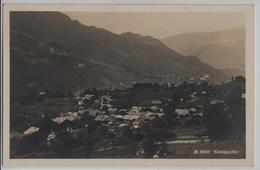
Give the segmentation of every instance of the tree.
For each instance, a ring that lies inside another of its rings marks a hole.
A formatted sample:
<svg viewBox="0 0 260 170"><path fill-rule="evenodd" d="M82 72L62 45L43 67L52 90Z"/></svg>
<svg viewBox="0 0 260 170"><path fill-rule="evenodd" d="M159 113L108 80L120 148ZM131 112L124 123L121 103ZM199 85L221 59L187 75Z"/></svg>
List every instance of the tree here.
<svg viewBox="0 0 260 170"><path fill-rule="evenodd" d="M23 137L22 139L18 141L16 147L17 145L16 149L17 153L23 154L30 153L31 153L33 149L40 146L42 141L40 136L39 133L35 132L37 133L32 134L28 136Z"/></svg>
<svg viewBox="0 0 260 170"><path fill-rule="evenodd" d="M39 132L43 138L47 137L47 136L50 132L51 129L54 129L54 123L51 119L51 118L48 113L44 113L43 118L38 122L36 126L39 126L40 129Z"/></svg>
<svg viewBox="0 0 260 170"><path fill-rule="evenodd" d="M245 77L241 76L236 76L235 79L235 81L242 83L245 83Z"/></svg>
<svg viewBox="0 0 260 170"><path fill-rule="evenodd" d="M98 122L94 120L94 117L88 114L83 114L80 120L81 124L87 124L88 126L88 132L91 133L95 132L97 128L97 127L99 124Z"/></svg>
<svg viewBox="0 0 260 170"><path fill-rule="evenodd" d="M124 127L123 131L123 135L129 139L133 136L133 134L132 130L128 127Z"/></svg>
<svg viewBox="0 0 260 170"><path fill-rule="evenodd" d="M152 158L153 154L154 150L153 152L154 148L151 140L146 137L145 138L143 141L144 154L144 158Z"/></svg>
<svg viewBox="0 0 260 170"><path fill-rule="evenodd" d="M57 157L62 157L66 158L71 157L72 151L73 150L75 141L74 141L72 136L68 133L63 131L59 131L58 133L57 131L56 137L56 141L53 148L54 148L54 152L59 156Z"/></svg>
<svg viewBox="0 0 260 170"><path fill-rule="evenodd" d="M214 139L218 139L227 137L230 133L231 131L231 127L232 123L229 119L227 114L224 113L224 104L222 103L216 103L218 104L213 104L208 107L205 111L204 115L205 115L204 119L206 126L208 130L208 134L210 138Z"/></svg>
<svg viewBox="0 0 260 170"><path fill-rule="evenodd" d="M99 134L99 135L104 137L107 133L108 131L108 130L105 126L101 125L99 126L98 126L97 130L97 134Z"/></svg>
<svg viewBox="0 0 260 170"><path fill-rule="evenodd" d="M241 97L243 90L241 86L242 85L237 84L239 85L236 85L232 88L231 89L228 93L225 98L225 103L230 106L233 106L240 105L244 102L243 101Z"/></svg>

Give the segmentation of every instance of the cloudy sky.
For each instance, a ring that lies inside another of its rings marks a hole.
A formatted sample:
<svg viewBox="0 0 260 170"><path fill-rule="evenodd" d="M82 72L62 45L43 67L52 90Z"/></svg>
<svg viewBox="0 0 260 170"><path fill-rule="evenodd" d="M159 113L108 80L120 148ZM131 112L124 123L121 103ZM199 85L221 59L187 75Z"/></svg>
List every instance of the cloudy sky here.
<svg viewBox="0 0 260 170"><path fill-rule="evenodd" d="M73 19L79 21L83 24L90 26L94 26L106 29L112 32L120 34L124 32L131 32L138 33L142 35L149 35L161 39L170 36L183 33L192 32L199 32L212 31L230 28L235 27L243 27L245 24L245 17L243 13L239 13L231 12L233 13L217 12L155 12L137 12L133 13L129 12L63 12L67 15Z"/></svg>

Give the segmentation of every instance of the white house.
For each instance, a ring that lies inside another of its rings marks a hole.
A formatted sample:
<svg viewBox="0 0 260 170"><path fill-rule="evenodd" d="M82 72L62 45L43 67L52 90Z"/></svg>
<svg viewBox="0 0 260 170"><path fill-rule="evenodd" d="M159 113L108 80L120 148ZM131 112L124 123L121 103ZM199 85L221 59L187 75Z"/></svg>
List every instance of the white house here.
<svg viewBox="0 0 260 170"><path fill-rule="evenodd" d="M210 104L225 103L224 102L223 100L212 100Z"/></svg>
<svg viewBox="0 0 260 170"><path fill-rule="evenodd" d="M189 110L192 112L196 112L198 110L195 108L190 108Z"/></svg>
<svg viewBox="0 0 260 170"><path fill-rule="evenodd" d="M26 136L30 135L37 132L38 132L40 128L39 127L35 127L33 126L31 127L22 133Z"/></svg>
<svg viewBox="0 0 260 170"><path fill-rule="evenodd" d="M126 120L135 120L139 118L141 116L139 115L124 115L123 119Z"/></svg>
<svg viewBox="0 0 260 170"><path fill-rule="evenodd" d="M150 103L154 105L158 105L162 104L162 101L161 100L154 100Z"/></svg>
<svg viewBox="0 0 260 170"><path fill-rule="evenodd" d="M202 95L206 95L207 93L207 91L202 91L201 93Z"/></svg>
<svg viewBox="0 0 260 170"><path fill-rule="evenodd" d="M176 114L180 116L183 115L181 116L185 116L189 114L189 110L187 109L175 109Z"/></svg>

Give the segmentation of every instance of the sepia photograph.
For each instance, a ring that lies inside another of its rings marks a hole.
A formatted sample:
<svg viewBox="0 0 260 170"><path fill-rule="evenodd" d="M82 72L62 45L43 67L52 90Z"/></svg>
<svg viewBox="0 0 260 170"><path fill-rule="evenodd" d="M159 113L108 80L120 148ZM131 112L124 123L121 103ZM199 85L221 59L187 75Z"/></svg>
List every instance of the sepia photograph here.
<svg viewBox="0 0 260 170"><path fill-rule="evenodd" d="M21 7L17 9L11 7L7 10L8 34L7 42L8 55L4 56L4 79L4 90L4 101L7 105L8 133L8 159L14 160L39 159L49 160L54 159L147 159L151 160L160 159L188 159L197 160L201 159L240 160L252 159L253 152L253 118L254 86L254 73L249 75L253 68L253 24L247 21L254 18L244 11L251 11L251 6L228 6L227 10L220 10L195 7L185 8L155 7L137 6L118 8L106 5L100 7L96 5L78 9L68 7L51 10L44 8L33 10Z"/></svg>

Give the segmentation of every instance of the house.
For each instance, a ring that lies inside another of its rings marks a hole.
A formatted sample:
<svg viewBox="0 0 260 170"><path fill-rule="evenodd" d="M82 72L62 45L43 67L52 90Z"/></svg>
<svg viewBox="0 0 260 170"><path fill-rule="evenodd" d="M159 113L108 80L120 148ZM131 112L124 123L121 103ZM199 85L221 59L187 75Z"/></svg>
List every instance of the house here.
<svg viewBox="0 0 260 170"><path fill-rule="evenodd" d="M51 54L62 55L66 56L69 54L64 50L58 49L54 47L49 47L49 51Z"/></svg>
<svg viewBox="0 0 260 170"><path fill-rule="evenodd" d="M198 93L199 92L194 92L196 91L192 92L192 95L197 95Z"/></svg>
<svg viewBox="0 0 260 170"><path fill-rule="evenodd" d="M106 111L98 111L98 115L99 114L103 115L106 114Z"/></svg>
<svg viewBox="0 0 260 170"><path fill-rule="evenodd" d="M189 115L189 110L187 109L175 109L176 114L180 116L184 116Z"/></svg>
<svg viewBox="0 0 260 170"><path fill-rule="evenodd" d="M156 113L156 115L160 118L164 116L164 113Z"/></svg>
<svg viewBox="0 0 260 170"><path fill-rule="evenodd" d="M19 132L14 131L10 133L10 137L11 141L13 139L18 139L19 140L23 138L24 136L24 134L23 133L19 133Z"/></svg>
<svg viewBox="0 0 260 170"><path fill-rule="evenodd" d="M74 97L74 99L79 100L83 97L78 96L76 97Z"/></svg>
<svg viewBox="0 0 260 170"><path fill-rule="evenodd" d="M181 85L183 83L179 82L176 82L174 85L174 87L177 87Z"/></svg>
<svg viewBox="0 0 260 170"><path fill-rule="evenodd" d="M81 97L81 96L84 92L84 90L78 90L74 92L73 91L73 96L76 97Z"/></svg>
<svg viewBox="0 0 260 170"><path fill-rule="evenodd" d="M102 99L108 102L114 101L111 99L111 96L101 96L101 100Z"/></svg>
<svg viewBox="0 0 260 170"><path fill-rule="evenodd" d="M80 69L84 68L85 67L85 63L78 63L77 67Z"/></svg>
<svg viewBox="0 0 260 170"><path fill-rule="evenodd" d="M126 123L122 123L121 125L120 123L118 127L127 127L129 125Z"/></svg>
<svg viewBox="0 0 260 170"><path fill-rule="evenodd" d="M65 113L61 113L59 117L64 117L68 116L73 112L63 112Z"/></svg>
<svg viewBox="0 0 260 170"><path fill-rule="evenodd" d="M213 100L209 103L211 104L214 105L212 104L224 103L224 101L222 100Z"/></svg>
<svg viewBox="0 0 260 170"><path fill-rule="evenodd" d="M121 115L116 115L115 118L117 119L121 119L125 116Z"/></svg>
<svg viewBox="0 0 260 170"><path fill-rule="evenodd" d="M46 143L48 147L50 147L52 143L53 143L56 138L56 136L55 132L51 132L47 137L46 141L47 139L47 142Z"/></svg>
<svg viewBox="0 0 260 170"><path fill-rule="evenodd" d="M51 54L55 54L55 48L53 47L49 47L49 51Z"/></svg>
<svg viewBox="0 0 260 170"><path fill-rule="evenodd" d="M97 115L95 119L94 120L103 122L107 120L108 118L108 116L106 115Z"/></svg>
<svg viewBox="0 0 260 170"><path fill-rule="evenodd" d="M168 99L167 102L172 102L172 99Z"/></svg>
<svg viewBox="0 0 260 170"><path fill-rule="evenodd" d="M108 112L111 113L116 113L118 109L116 108L108 108Z"/></svg>
<svg viewBox="0 0 260 170"><path fill-rule="evenodd" d="M67 115L66 119L71 122L76 120L80 118L80 117L72 115L68 116Z"/></svg>
<svg viewBox="0 0 260 170"><path fill-rule="evenodd" d="M87 107L85 106L79 106L78 108L79 110L83 110Z"/></svg>
<svg viewBox="0 0 260 170"><path fill-rule="evenodd" d="M189 96L192 98L196 98L196 96L192 94Z"/></svg>
<svg viewBox="0 0 260 170"><path fill-rule="evenodd" d="M206 81L206 78L205 77L201 77L200 80L202 81Z"/></svg>
<svg viewBox="0 0 260 170"><path fill-rule="evenodd" d="M152 112L146 112L144 116L145 119L147 120L151 120L155 119L155 116L156 114Z"/></svg>
<svg viewBox="0 0 260 170"><path fill-rule="evenodd" d="M139 112L135 112L135 111L130 110L125 113L128 115L134 115L139 114Z"/></svg>
<svg viewBox="0 0 260 170"><path fill-rule="evenodd" d="M39 127L35 127L33 126L31 127L22 133L26 136L28 136L33 134L39 131L40 128Z"/></svg>
<svg viewBox="0 0 260 170"><path fill-rule="evenodd" d="M146 117L154 116L155 114L155 113L147 111L145 114Z"/></svg>
<svg viewBox="0 0 260 170"><path fill-rule="evenodd" d="M161 100L154 100L150 103L154 105L158 105L162 104L162 101Z"/></svg>
<svg viewBox="0 0 260 170"><path fill-rule="evenodd" d="M81 118L77 112L66 112L68 113L63 113L59 116L61 117L57 117L53 119L52 120L52 121L58 124L62 124L63 122L67 120L71 122L77 120Z"/></svg>
<svg viewBox="0 0 260 170"><path fill-rule="evenodd" d="M141 121L137 120L135 120L132 124L135 129L139 128L141 123Z"/></svg>
<svg viewBox="0 0 260 170"><path fill-rule="evenodd" d="M130 109L134 112L140 112L142 109L142 107L134 106Z"/></svg>
<svg viewBox="0 0 260 170"><path fill-rule="evenodd" d="M195 108L190 108L189 111L192 112L196 112L198 110Z"/></svg>
<svg viewBox="0 0 260 170"><path fill-rule="evenodd" d="M138 119L140 116L141 115L124 115L123 119L126 120L130 120L130 121Z"/></svg>
<svg viewBox="0 0 260 170"><path fill-rule="evenodd" d="M84 102L83 100L79 100L78 103L79 106L81 106L85 103Z"/></svg>
<svg viewBox="0 0 260 170"><path fill-rule="evenodd" d="M208 79L209 77L210 79L210 75L206 74L205 73L204 78Z"/></svg>
<svg viewBox="0 0 260 170"><path fill-rule="evenodd" d="M52 120L52 121L58 124L61 124L66 120L68 119L65 117L57 117L53 119Z"/></svg>
<svg viewBox="0 0 260 170"><path fill-rule="evenodd" d="M91 100L94 96L94 95L87 94L83 97L87 100Z"/></svg>
<svg viewBox="0 0 260 170"><path fill-rule="evenodd" d="M95 117L98 113L99 111L95 109L89 108L87 110L90 116L94 116Z"/></svg>
<svg viewBox="0 0 260 170"><path fill-rule="evenodd" d="M107 107L108 109L114 107L110 104L103 104L101 101L100 106L100 110L104 109L104 107Z"/></svg>
<svg viewBox="0 0 260 170"><path fill-rule="evenodd" d="M198 112L200 113L195 113L192 115L197 116L203 117L203 112Z"/></svg>
<svg viewBox="0 0 260 170"><path fill-rule="evenodd" d="M206 95L208 93L206 91L202 91L201 93L202 95Z"/></svg>
<svg viewBox="0 0 260 170"><path fill-rule="evenodd" d="M38 93L40 94L38 95L42 96L48 94L46 92L43 91Z"/></svg>
<svg viewBox="0 0 260 170"><path fill-rule="evenodd" d="M84 110L79 110L78 113L80 115L84 114L88 112L88 109L82 109Z"/></svg>
<svg viewBox="0 0 260 170"><path fill-rule="evenodd" d="M127 112L127 109L119 109L119 112Z"/></svg>
<svg viewBox="0 0 260 170"><path fill-rule="evenodd" d="M112 118L116 118L117 115L115 114L111 114L110 117Z"/></svg>
<svg viewBox="0 0 260 170"><path fill-rule="evenodd" d="M150 108L153 112L157 112L162 111L160 110L162 109L157 106L151 106Z"/></svg>
<svg viewBox="0 0 260 170"><path fill-rule="evenodd" d="M135 106L133 107L127 112L125 112L129 115L133 115L140 114L142 110L142 107L139 107Z"/></svg>
<svg viewBox="0 0 260 170"><path fill-rule="evenodd" d="M157 154L153 155L154 160L155 159L158 159L160 157L158 156L160 155Z"/></svg>
<svg viewBox="0 0 260 170"><path fill-rule="evenodd" d="M99 99L95 99L94 102L95 103L97 104L101 103L101 100Z"/></svg>

